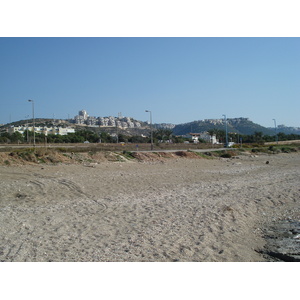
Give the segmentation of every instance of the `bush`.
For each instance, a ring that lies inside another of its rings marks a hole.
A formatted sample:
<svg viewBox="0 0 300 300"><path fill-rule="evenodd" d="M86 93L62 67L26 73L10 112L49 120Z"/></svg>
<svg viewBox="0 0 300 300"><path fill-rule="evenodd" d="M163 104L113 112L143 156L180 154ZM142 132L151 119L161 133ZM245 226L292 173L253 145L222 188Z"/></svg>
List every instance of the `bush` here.
<svg viewBox="0 0 300 300"><path fill-rule="evenodd" d="M225 153L223 154L219 157L226 158L231 158L232 157L231 153Z"/></svg>
<svg viewBox="0 0 300 300"><path fill-rule="evenodd" d="M210 152L204 152L204 155L208 156L212 156L212 153Z"/></svg>
<svg viewBox="0 0 300 300"><path fill-rule="evenodd" d="M239 144L235 144L230 147L236 149L241 147L241 145Z"/></svg>
<svg viewBox="0 0 300 300"><path fill-rule="evenodd" d="M285 153L296 152L297 152L297 149L293 147L291 147L285 146L287 147L283 147L281 148L281 152Z"/></svg>
<svg viewBox="0 0 300 300"><path fill-rule="evenodd" d="M251 152L254 153L267 153L268 151L268 149L266 148L261 148L263 147L259 148L255 148L251 149Z"/></svg>
<svg viewBox="0 0 300 300"><path fill-rule="evenodd" d="M269 146L268 150L271 151L273 151L274 152L276 148L272 145L273 146Z"/></svg>

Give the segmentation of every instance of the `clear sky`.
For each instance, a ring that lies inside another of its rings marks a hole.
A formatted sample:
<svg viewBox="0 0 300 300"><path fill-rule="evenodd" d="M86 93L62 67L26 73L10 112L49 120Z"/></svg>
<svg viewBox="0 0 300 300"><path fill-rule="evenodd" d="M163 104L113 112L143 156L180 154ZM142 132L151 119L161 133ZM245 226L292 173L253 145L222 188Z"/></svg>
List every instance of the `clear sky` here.
<svg viewBox="0 0 300 300"><path fill-rule="evenodd" d="M124 116L129 116L142 121L149 120L149 114L144 111L151 109L154 123L172 123L176 124L211 118L221 118L224 113L228 118L245 117L264 126L271 127L275 124L272 119L276 119L277 124L300 127L300 38L199 38L165 38L137 37L127 38L89 37L77 38L11 38L1 37L0 42L0 124L20 120L32 115L31 104L27 100L32 98L35 102L35 116L45 118L65 118L77 116L79 110L85 109L91 116L118 116L119 111Z"/></svg>

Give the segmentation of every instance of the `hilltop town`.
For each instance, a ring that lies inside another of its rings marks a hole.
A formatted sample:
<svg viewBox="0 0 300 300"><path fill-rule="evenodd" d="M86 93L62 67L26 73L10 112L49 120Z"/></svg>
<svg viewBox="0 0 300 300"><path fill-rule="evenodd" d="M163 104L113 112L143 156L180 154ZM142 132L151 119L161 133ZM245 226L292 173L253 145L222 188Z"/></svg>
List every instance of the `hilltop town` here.
<svg viewBox="0 0 300 300"><path fill-rule="evenodd" d="M69 121L76 123L74 124L78 125L82 125L106 127L132 128L140 128L142 127L142 123L138 121L134 120L130 117L123 117L120 112L118 117L108 116L110 117L99 117L89 116L86 110L81 110L74 118Z"/></svg>
<svg viewBox="0 0 300 300"><path fill-rule="evenodd" d="M118 128L122 130L129 129L149 129L149 124L145 122L137 121L130 117L123 117L120 112L118 117L108 116L110 117L95 117L88 114L86 110L80 110L77 115L72 118L67 120L51 119L35 119L35 124L33 127L33 119L11 123L10 126L2 126L2 132L5 131L11 134L18 132L22 134L27 130L32 132L34 127L36 133L39 133L47 135L51 134L60 135L66 135L70 133L75 133L76 128L84 127L95 128L99 127L107 129L114 129Z"/></svg>

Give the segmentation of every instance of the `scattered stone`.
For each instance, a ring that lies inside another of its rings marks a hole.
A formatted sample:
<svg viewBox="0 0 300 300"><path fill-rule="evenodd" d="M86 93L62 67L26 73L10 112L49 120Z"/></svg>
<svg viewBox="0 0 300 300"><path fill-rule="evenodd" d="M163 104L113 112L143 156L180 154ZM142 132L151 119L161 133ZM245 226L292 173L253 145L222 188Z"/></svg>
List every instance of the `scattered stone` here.
<svg viewBox="0 0 300 300"><path fill-rule="evenodd" d="M285 219L273 224L270 228L265 230L265 237L267 241L265 248L261 253L269 256L273 262L274 258L275 261L298 262L300 261L300 246L299 242L300 234L300 222L288 219Z"/></svg>
<svg viewBox="0 0 300 300"><path fill-rule="evenodd" d="M16 198L21 199L23 199L27 197L27 195L26 194L18 193L16 194Z"/></svg>

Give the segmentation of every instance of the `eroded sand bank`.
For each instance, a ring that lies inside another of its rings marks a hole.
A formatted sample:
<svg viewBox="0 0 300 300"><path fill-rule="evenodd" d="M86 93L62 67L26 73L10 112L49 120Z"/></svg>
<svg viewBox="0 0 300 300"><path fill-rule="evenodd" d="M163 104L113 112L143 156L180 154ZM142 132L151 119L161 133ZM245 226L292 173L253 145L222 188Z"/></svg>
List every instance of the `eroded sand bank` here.
<svg viewBox="0 0 300 300"><path fill-rule="evenodd" d="M263 155L253 156L245 155L232 159L191 159L181 158L149 163L131 162L105 162L96 165L92 168L81 165L46 165L0 166L0 261L7 261L211 261L267 261L266 257L258 252L265 246L262 229L270 222L288 215L299 219L299 202L300 154Z"/></svg>

